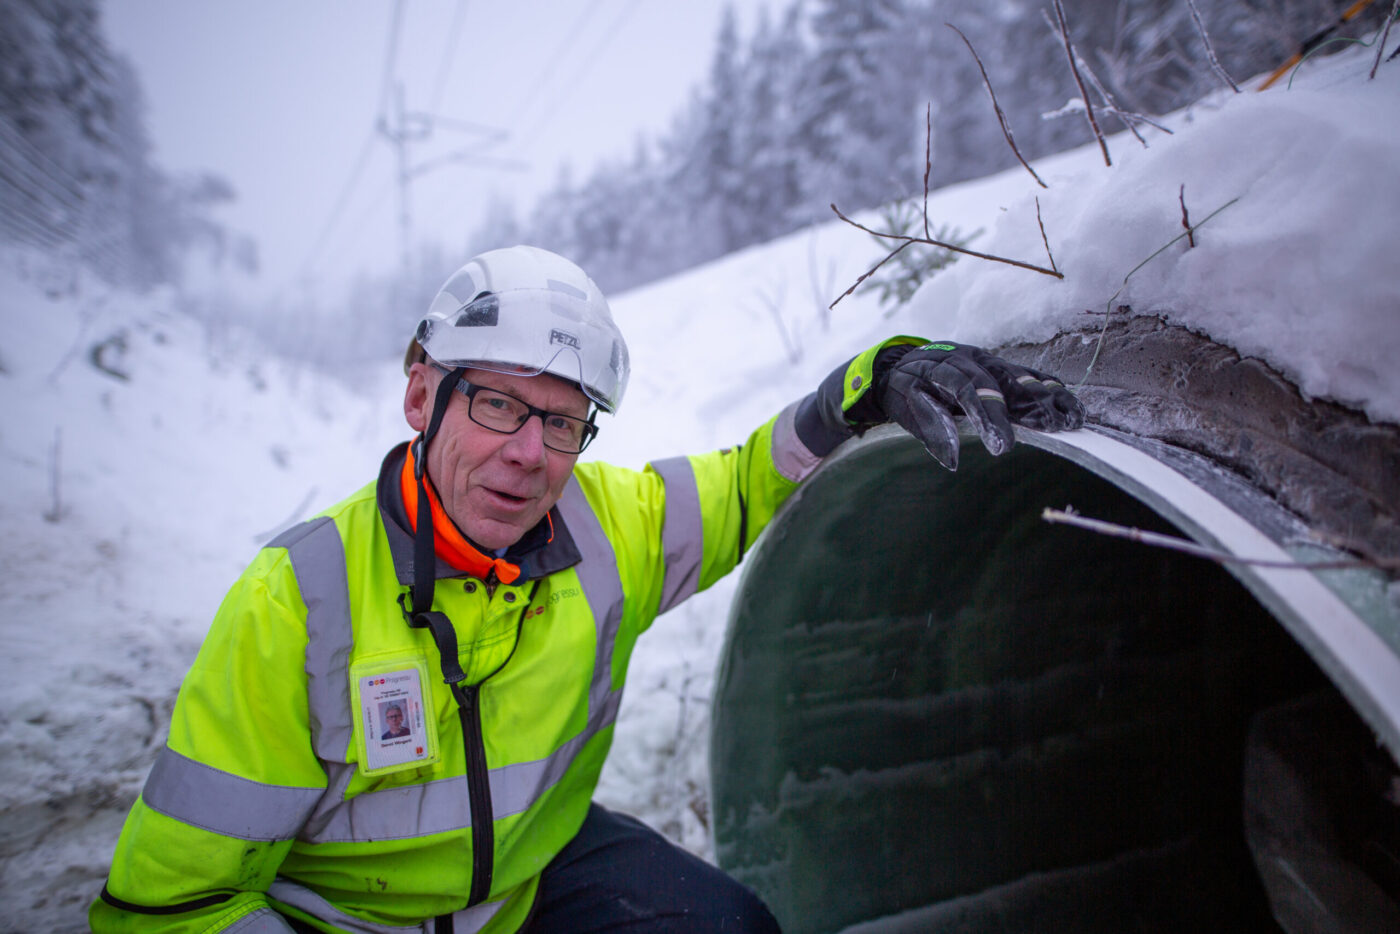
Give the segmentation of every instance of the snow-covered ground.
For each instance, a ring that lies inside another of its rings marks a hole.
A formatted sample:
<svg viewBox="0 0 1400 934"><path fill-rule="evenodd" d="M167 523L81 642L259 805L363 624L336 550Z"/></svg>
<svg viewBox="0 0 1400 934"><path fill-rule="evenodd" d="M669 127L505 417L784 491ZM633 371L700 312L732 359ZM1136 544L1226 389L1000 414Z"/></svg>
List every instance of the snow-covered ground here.
<svg viewBox="0 0 1400 934"><path fill-rule="evenodd" d="M1380 420L1400 424L1400 265L1393 262L1400 186L1400 65L1389 63L1367 82L1373 50L1304 65L1290 88L1216 96L1171 119L1174 137L1150 131L1148 150L1124 135L1110 139L1115 165L1106 169L1095 144L1035 164L1051 188L1042 191L1022 168L932 194L932 223L987 232L974 247L1042 265L1046 261L1032 198L1038 195L1052 252L1066 280L964 258L888 317L867 292L824 307L883 254L868 236L836 221L731 256L613 299L614 311L633 351L633 379L620 418L607 420L590 456L623 464L733 443L856 351L894 332L987 343L1044 338L1113 303L1192 327L1271 363L1309 394L1345 402ZM409 433L402 420L397 347L386 348L382 366L331 375L259 358L250 343L205 334L163 294L138 298L113 292L30 253L0 255L0 540L0 650L9 667L0 724L0 931L84 931L86 906L99 890L120 822L163 738L174 693L223 592L262 542L370 480L385 449ZM600 800L642 817L694 851L708 855L705 760L709 694L735 575L659 620L639 644ZM1194 250L1181 241L1127 274L1181 232L1180 186L1194 221L1238 198L1199 230Z"/></svg>

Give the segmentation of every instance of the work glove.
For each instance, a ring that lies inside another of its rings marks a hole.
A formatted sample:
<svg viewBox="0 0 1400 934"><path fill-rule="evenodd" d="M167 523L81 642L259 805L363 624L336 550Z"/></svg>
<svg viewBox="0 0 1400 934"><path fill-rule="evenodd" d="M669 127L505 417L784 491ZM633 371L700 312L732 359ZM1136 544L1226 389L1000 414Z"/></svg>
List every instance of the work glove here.
<svg viewBox="0 0 1400 934"><path fill-rule="evenodd" d="M966 416L990 454L999 455L1014 445L1013 423L1044 431L1078 428L1083 425L1084 411L1081 402L1055 378L995 356L976 346L939 342L921 346L901 345L882 348L874 362L874 400L885 417L896 422L918 439L942 466L955 471L958 465L959 435L953 415L960 413Z"/></svg>

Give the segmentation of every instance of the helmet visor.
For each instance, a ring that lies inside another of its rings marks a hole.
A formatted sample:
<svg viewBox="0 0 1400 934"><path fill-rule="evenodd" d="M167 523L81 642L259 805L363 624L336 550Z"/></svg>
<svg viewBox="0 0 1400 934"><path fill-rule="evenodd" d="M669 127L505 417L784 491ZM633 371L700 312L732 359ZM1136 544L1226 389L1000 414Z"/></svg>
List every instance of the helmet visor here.
<svg viewBox="0 0 1400 934"><path fill-rule="evenodd" d="M419 326L416 337L429 357L448 367L466 367L530 376L546 373L577 383L588 397L604 411L615 412L625 391L629 372L628 354L622 337L605 306L602 314L583 297L550 289L518 289L483 295L464 304L444 308L436 304Z"/></svg>

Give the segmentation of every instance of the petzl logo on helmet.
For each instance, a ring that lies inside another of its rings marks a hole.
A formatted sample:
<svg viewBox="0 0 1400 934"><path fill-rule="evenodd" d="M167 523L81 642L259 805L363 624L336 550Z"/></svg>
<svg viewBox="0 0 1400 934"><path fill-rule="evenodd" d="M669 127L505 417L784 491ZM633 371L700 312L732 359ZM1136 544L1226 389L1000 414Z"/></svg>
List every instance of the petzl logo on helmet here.
<svg viewBox="0 0 1400 934"><path fill-rule="evenodd" d="M571 347L577 350L580 348L579 340L575 335L556 329L552 329L550 335L550 344L560 344Z"/></svg>

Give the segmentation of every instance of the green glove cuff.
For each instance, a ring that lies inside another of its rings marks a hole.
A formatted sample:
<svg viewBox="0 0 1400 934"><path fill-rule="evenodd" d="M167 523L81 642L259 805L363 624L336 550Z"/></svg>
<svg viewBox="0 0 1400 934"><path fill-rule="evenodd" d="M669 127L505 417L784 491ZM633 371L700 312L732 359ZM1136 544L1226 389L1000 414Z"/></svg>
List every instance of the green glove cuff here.
<svg viewBox="0 0 1400 934"><path fill-rule="evenodd" d="M929 343L928 339L906 335L900 335L889 339L868 349L857 356L849 363L844 374L843 387L842 411L847 412L863 397L873 384L873 372L875 359L880 351L888 347L910 344L922 346Z"/></svg>

